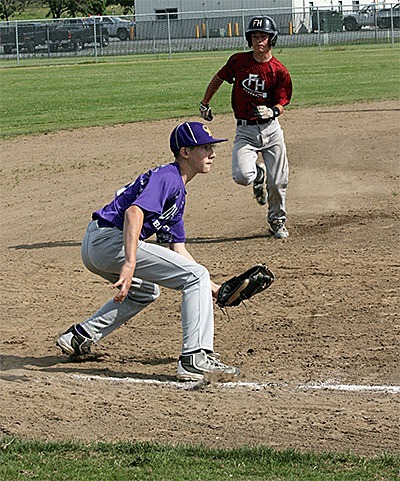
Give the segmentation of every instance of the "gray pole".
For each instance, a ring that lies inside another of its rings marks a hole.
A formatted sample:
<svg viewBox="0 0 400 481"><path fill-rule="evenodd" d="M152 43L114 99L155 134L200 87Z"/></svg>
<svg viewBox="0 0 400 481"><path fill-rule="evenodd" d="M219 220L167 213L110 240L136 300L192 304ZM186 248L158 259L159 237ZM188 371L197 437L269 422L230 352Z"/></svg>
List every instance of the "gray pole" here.
<svg viewBox="0 0 400 481"><path fill-rule="evenodd" d="M18 23L16 20L15 24L15 28L16 44L16 48L17 64L19 67L20 63L19 45L18 24Z"/></svg>
<svg viewBox="0 0 400 481"><path fill-rule="evenodd" d="M167 18L168 36L168 43L169 55L169 59L173 58L172 57L172 50L171 39L170 22L170 14L171 13L167 12Z"/></svg>

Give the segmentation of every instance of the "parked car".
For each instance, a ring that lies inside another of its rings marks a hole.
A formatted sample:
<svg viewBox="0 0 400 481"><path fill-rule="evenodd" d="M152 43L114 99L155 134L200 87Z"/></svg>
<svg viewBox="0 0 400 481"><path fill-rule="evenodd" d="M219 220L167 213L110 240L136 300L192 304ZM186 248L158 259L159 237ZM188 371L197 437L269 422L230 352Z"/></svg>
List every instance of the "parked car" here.
<svg viewBox="0 0 400 481"><path fill-rule="evenodd" d="M13 50L16 50L17 46L17 36L18 38L18 48L21 50L25 50L31 53L35 51L36 47L44 45L47 40L47 25L31 22L33 23L19 23L17 27L15 24L9 25L5 23L0 23L0 44L3 48L5 54L11 54Z"/></svg>
<svg viewBox="0 0 400 481"><path fill-rule="evenodd" d="M126 19L121 18L117 16L101 16L99 19L100 26L101 25L107 29L109 37L116 37L123 41L128 40L133 32L134 23Z"/></svg>
<svg viewBox="0 0 400 481"><path fill-rule="evenodd" d="M398 3L389 8L381 9L378 13L378 17L377 21L380 28L391 28L393 23L394 28L400 28L400 3Z"/></svg>
<svg viewBox="0 0 400 481"><path fill-rule="evenodd" d="M398 3L389 8L384 8L380 9L374 4L369 5L362 8L358 11L352 14L345 16L343 21L345 29L349 31L359 30L363 27L375 27L377 26L382 29L387 28L391 28L393 17L393 25L395 28L399 28L400 12L400 4Z"/></svg>
<svg viewBox="0 0 400 481"><path fill-rule="evenodd" d="M90 44L95 42L103 47L107 47L109 44L109 35L107 29L94 24L92 21L80 18L74 18L62 21L59 25L52 27L49 33L49 42L51 50L57 51L60 48L67 50L72 49L78 51L82 50L86 44Z"/></svg>
<svg viewBox="0 0 400 481"><path fill-rule="evenodd" d="M377 25L377 8L375 4L371 4L362 8L358 11L354 13L348 15L344 17L343 22L346 31L354 31L359 30L363 27L373 27Z"/></svg>

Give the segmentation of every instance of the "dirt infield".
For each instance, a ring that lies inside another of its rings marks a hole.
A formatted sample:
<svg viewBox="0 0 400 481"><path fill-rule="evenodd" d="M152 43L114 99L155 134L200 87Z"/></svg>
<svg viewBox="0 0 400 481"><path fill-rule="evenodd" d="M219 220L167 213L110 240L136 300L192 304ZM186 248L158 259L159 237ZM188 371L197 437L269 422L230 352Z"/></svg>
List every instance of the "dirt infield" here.
<svg viewBox="0 0 400 481"><path fill-rule="evenodd" d="M83 320L112 295L106 283L85 270L80 259L80 242L92 211L108 202L116 189L146 169L173 160L168 150L168 135L178 120L68 131L1 142L1 191L3 208L1 217L0 434L43 439L130 440L201 444L216 447L263 445L280 448L350 451L361 454L396 452L400 449L400 393L371 390L375 386L400 386L398 293L399 289L399 103L382 103L288 111L282 118L291 166L288 203L290 239L281 242L266 236L265 210L253 201L251 189L235 185L230 176L230 142L219 146L213 171L190 182L186 218L189 251L208 268L216 283L259 261L267 262L278 278L271 288L245 306L230 310L230 318L217 308L215 347L225 361L241 366L244 385L227 388L219 385L182 389L173 384L181 340L179 293L163 289L157 302L96 346L93 356L84 362L71 362L55 348L55 339L68 325ZM217 117L211 126L214 134L234 139L234 122L230 115ZM316 383L355 385L350 391L306 389ZM108 382L91 376L119 378ZM371 386L363 392L356 386ZM128 383L129 377L143 382Z"/></svg>

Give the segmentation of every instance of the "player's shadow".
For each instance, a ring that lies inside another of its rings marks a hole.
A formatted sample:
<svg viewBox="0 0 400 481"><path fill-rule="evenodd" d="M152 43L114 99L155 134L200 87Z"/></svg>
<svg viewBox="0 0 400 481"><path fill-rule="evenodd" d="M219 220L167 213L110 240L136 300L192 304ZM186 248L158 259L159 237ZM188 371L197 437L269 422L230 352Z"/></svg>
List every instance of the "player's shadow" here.
<svg viewBox="0 0 400 481"><path fill-rule="evenodd" d="M245 241L257 239L268 239L269 235L264 232L261 233L248 235L231 237L199 237L187 238L186 241L187 244L205 244L222 243L242 241Z"/></svg>
<svg viewBox="0 0 400 481"><path fill-rule="evenodd" d="M243 241L258 239L267 239L270 237L268 232L261 232L263 233L231 237L195 237L186 239L186 244L204 244L223 243ZM80 247L82 243L72 240L64 240L62 241L56 241L42 242L31 244L22 244L10 246L7 249L20 250L29 250L62 247ZM147 242L154 243L155 239L151 239Z"/></svg>
<svg viewBox="0 0 400 481"><path fill-rule="evenodd" d="M10 249L19 250L30 250L46 248L63 247L80 247L82 243L72 240L65 240L61 241L56 241L42 242L31 244L21 244L7 247Z"/></svg>
<svg viewBox="0 0 400 481"><path fill-rule="evenodd" d="M102 354L94 354L83 357L70 357L48 356L41 357L8 355L0 355L0 379L7 381L30 381L29 375L29 371L52 373L78 374L89 376L99 376L121 378L128 378L167 381L174 381L177 377L170 375L161 375L138 372L114 370L108 368L94 367L88 367L87 364L104 362ZM130 358L128 362L152 365L169 364L176 361L176 358L147 359L140 359ZM7 371L13 371L16 370L24 370L27 374L21 373L15 374Z"/></svg>

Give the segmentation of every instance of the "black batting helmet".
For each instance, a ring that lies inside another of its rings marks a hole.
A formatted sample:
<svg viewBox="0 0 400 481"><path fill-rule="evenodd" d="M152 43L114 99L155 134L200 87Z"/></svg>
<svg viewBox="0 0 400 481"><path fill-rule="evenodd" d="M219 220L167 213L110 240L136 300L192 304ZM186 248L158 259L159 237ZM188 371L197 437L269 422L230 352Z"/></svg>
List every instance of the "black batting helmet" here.
<svg viewBox="0 0 400 481"><path fill-rule="evenodd" d="M248 28L245 33L245 36L250 48L252 46L251 35L256 32L261 32L266 33L270 35L270 43L271 47L274 47L276 43L278 35L278 30L277 26L275 22L271 17L265 16L256 16L258 17L253 17L250 21Z"/></svg>

